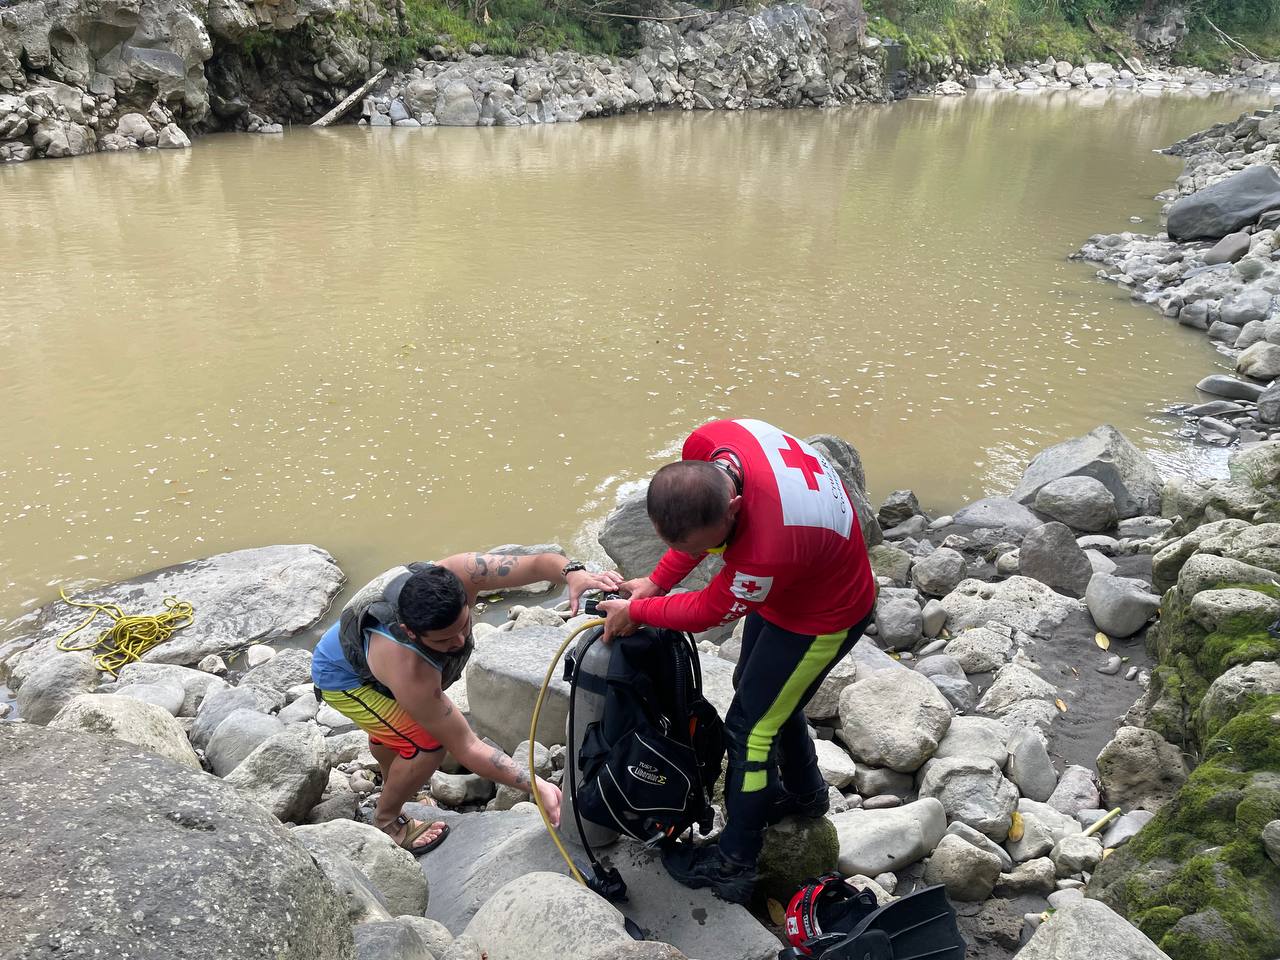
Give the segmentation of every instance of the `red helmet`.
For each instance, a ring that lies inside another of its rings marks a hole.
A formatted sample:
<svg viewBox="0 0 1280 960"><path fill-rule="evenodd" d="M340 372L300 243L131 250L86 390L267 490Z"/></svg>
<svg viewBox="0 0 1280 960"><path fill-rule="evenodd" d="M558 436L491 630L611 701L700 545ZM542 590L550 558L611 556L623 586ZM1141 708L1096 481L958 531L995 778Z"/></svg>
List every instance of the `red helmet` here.
<svg viewBox="0 0 1280 960"><path fill-rule="evenodd" d="M830 873L808 883L797 891L786 910L784 932L788 940L799 954L808 956L851 932L858 922L877 908L876 898L871 890L858 888L837 873Z"/></svg>

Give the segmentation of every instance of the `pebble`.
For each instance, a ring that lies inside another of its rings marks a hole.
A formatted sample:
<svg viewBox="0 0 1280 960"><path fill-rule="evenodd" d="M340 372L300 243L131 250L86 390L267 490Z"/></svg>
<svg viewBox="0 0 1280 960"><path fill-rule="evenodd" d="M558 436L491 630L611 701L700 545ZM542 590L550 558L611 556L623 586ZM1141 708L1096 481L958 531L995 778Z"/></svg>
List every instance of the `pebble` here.
<svg viewBox="0 0 1280 960"><path fill-rule="evenodd" d="M1057 881L1056 886L1058 890L1081 890L1085 887L1085 883L1080 880L1072 878L1065 878Z"/></svg>
<svg viewBox="0 0 1280 960"><path fill-rule="evenodd" d="M864 799L862 803L862 807L868 810L885 809L899 807L902 803L901 798L891 794L884 794Z"/></svg>
<svg viewBox="0 0 1280 960"><path fill-rule="evenodd" d="M898 880L895 874L891 872L887 872L878 875L873 878L876 883L888 893L892 895L895 891L898 883Z"/></svg>
<svg viewBox="0 0 1280 960"><path fill-rule="evenodd" d="M199 661L197 668L201 671L217 676L225 676L228 671L227 665L222 658L211 653Z"/></svg>
<svg viewBox="0 0 1280 960"><path fill-rule="evenodd" d="M252 668L258 666L269 661L276 655L276 651L272 647L262 644L254 644L247 649L245 656L247 667Z"/></svg>
<svg viewBox="0 0 1280 960"><path fill-rule="evenodd" d="M1099 673L1106 675L1113 675L1118 673L1122 664L1121 656L1116 655L1112 655L1108 659L1105 665L1096 668Z"/></svg>
<svg viewBox="0 0 1280 960"><path fill-rule="evenodd" d="M917 655L922 659L944 649L947 645L948 641L945 639L939 639L931 642L920 650Z"/></svg>
<svg viewBox="0 0 1280 960"><path fill-rule="evenodd" d="M0 719L8 717L12 709L12 705L7 703L0 703Z"/></svg>
<svg viewBox="0 0 1280 960"><path fill-rule="evenodd" d="M1136 666L1131 666L1126 673L1125 678L1128 681L1134 681L1137 677L1139 673L1139 668Z"/></svg>

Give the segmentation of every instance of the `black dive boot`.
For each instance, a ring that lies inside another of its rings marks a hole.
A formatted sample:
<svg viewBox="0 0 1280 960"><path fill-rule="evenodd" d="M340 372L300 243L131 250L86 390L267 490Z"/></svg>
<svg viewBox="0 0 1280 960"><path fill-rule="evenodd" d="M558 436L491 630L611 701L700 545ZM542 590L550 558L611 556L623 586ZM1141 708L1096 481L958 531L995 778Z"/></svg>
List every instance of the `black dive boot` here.
<svg viewBox="0 0 1280 960"><path fill-rule="evenodd" d="M770 807L767 823L772 826L788 816L798 816L816 819L826 815L830 808L828 787L824 785L821 789L807 794L794 794L780 787Z"/></svg>
<svg viewBox="0 0 1280 960"><path fill-rule="evenodd" d="M715 896L726 901L745 905L749 903L757 880L757 871L755 865L739 863L726 857L716 843L695 846L687 842L677 842L663 851L663 862L670 875L681 884L691 888L710 888Z"/></svg>

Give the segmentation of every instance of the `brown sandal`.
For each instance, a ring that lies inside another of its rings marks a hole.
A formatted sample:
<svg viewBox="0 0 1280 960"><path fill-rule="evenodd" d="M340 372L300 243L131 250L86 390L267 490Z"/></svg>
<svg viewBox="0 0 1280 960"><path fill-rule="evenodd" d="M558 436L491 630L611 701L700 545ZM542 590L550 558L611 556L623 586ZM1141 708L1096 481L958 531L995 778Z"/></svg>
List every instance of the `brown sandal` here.
<svg viewBox="0 0 1280 960"><path fill-rule="evenodd" d="M415 841L434 826L434 822L422 821L417 821L418 825L414 826L415 822L401 814L394 822L382 830L395 839L389 829L394 828L404 828L404 836L397 842L400 847L417 856L427 853L439 846L446 838L450 831L448 824L443 824L437 837L426 845L414 846Z"/></svg>

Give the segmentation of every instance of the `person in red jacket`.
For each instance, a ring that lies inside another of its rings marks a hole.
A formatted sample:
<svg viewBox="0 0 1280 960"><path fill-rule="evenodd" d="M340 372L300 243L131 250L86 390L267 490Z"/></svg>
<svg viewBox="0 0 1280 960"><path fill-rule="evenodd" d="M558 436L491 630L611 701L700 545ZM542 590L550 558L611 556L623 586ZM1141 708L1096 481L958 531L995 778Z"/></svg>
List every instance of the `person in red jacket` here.
<svg viewBox="0 0 1280 960"><path fill-rule="evenodd" d="M696 633L746 617L739 662L734 674L735 696L726 718L730 760L726 784L726 826L716 846L676 845L663 857L671 874L690 887L710 887L723 899L744 903L751 897L765 826L792 813L821 817L828 809L828 790L821 776L803 710L829 672L851 649L870 621L877 592L854 506L831 462L814 447L761 420L714 421L696 429L684 443L682 460L662 467L653 478L647 494L647 512L659 536L670 548L649 576L622 584L627 598L604 601L606 640L645 625ZM723 554L724 567L702 591L666 596L710 553Z"/></svg>

